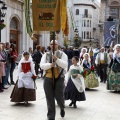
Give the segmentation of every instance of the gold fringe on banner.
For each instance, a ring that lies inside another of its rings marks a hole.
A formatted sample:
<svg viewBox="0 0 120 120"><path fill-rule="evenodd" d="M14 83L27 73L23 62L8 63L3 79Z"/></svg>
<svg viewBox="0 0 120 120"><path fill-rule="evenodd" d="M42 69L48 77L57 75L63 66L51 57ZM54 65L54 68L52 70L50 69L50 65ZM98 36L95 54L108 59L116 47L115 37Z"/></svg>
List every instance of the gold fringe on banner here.
<svg viewBox="0 0 120 120"><path fill-rule="evenodd" d="M63 32L63 35L64 33L67 37L68 36L69 30L68 20L67 9L67 0L61 0L60 3L61 17L61 28Z"/></svg>
<svg viewBox="0 0 120 120"><path fill-rule="evenodd" d="M60 0L60 4L61 18L61 28L63 32L65 29L67 16L67 6L66 8L67 3L66 5L67 0Z"/></svg>
<svg viewBox="0 0 120 120"><path fill-rule="evenodd" d="M25 3L25 14L26 28L27 32L32 40L37 40L34 36L34 35L31 24L30 15L30 0L26 0L24 1Z"/></svg>

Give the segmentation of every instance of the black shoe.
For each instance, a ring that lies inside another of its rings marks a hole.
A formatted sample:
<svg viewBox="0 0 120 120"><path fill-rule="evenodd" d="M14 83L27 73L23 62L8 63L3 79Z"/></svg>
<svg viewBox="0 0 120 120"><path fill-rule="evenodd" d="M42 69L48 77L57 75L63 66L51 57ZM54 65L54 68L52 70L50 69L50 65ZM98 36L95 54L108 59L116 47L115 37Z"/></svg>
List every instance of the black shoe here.
<svg viewBox="0 0 120 120"><path fill-rule="evenodd" d="M56 120L54 119L50 119L50 118L47 120Z"/></svg>
<svg viewBox="0 0 120 120"><path fill-rule="evenodd" d="M24 104L27 108L28 105L28 101L25 101Z"/></svg>
<svg viewBox="0 0 120 120"><path fill-rule="evenodd" d="M85 90L91 90L89 88L85 88Z"/></svg>
<svg viewBox="0 0 120 120"><path fill-rule="evenodd" d="M106 83L106 81L103 82Z"/></svg>
<svg viewBox="0 0 120 120"><path fill-rule="evenodd" d="M74 108L77 108L77 105L75 104L73 104Z"/></svg>
<svg viewBox="0 0 120 120"><path fill-rule="evenodd" d="M65 115L65 112L64 109L60 111L61 118L62 117L66 116Z"/></svg>
<svg viewBox="0 0 120 120"><path fill-rule="evenodd" d="M11 85L15 85L14 81L11 81Z"/></svg>
<svg viewBox="0 0 120 120"><path fill-rule="evenodd" d="M72 102L68 105L71 106L73 105L73 102Z"/></svg>
<svg viewBox="0 0 120 120"><path fill-rule="evenodd" d="M0 93L4 91L4 89L3 91L1 88Z"/></svg>

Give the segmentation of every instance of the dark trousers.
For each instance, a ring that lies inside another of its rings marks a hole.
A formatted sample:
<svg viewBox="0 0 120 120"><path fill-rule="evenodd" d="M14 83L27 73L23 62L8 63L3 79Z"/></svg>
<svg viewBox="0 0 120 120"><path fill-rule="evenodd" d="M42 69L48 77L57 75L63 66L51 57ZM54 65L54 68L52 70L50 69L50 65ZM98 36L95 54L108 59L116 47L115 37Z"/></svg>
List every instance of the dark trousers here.
<svg viewBox="0 0 120 120"><path fill-rule="evenodd" d="M69 69L72 64L72 59L68 59L68 71Z"/></svg>
<svg viewBox="0 0 120 120"><path fill-rule="evenodd" d="M7 85L8 84L9 74L10 74L11 64L8 66L7 65L5 69L6 77L5 75L4 85Z"/></svg>
<svg viewBox="0 0 120 120"><path fill-rule="evenodd" d="M12 83L13 80L13 74L16 64L17 63L13 62L11 63L10 74L10 79Z"/></svg>
<svg viewBox="0 0 120 120"><path fill-rule="evenodd" d="M55 109L55 99L56 99L58 106L59 104L60 109L64 109L64 99L63 95L64 85L64 78L61 78L56 81L53 88L53 80L50 78L44 78L44 89L46 97L48 111L47 115L48 119L55 119L56 110Z"/></svg>
<svg viewBox="0 0 120 120"><path fill-rule="evenodd" d="M106 82L107 76L107 65L105 64L100 64L98 67L99 71L99 75L101 80L101 82Z"/></svg>
<svg viewBox="0 0 120 120"><path fill-rule="evenodd" d="M42 78L43 76L43 69L40 68L40 72Z"/></svg>
<svg viewBox="0 0 120 120"><path fill-rule="evenodd" d="M38 75L39 65L38 63L35 63L35 69L36 75Z"/></svg>

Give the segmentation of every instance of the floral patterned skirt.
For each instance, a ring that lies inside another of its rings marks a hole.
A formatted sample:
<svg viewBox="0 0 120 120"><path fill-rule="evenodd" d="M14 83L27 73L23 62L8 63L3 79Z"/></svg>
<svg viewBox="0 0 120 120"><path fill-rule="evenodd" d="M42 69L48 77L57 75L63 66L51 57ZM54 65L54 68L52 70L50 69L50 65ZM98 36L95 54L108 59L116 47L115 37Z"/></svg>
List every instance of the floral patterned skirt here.
<svg viewBox="0 0 120 120"><path fill-rule="evenodd" d="M14 87L10 97L11 98L11 102L18 102L31 101L35 101L36 99L36 90L35 89L23 88L18 88L18 82L16 82L16 85Z"/></svg>
<svg viewBox="0 0 120 120"><path fill-rule="evenodd" d="M85 77L84 76L85 84L85 88L94 88L99 86L99 84L98 77L93 73L95 72L92 72L89 74Z"/></svg>
<svg viewBox="0 0 120 120"><path fill-rule="evenodd" d="M120 72L114 73L116 72L110 71L108 76L107 83L107 89L110 90L120 91Z"/></svg>

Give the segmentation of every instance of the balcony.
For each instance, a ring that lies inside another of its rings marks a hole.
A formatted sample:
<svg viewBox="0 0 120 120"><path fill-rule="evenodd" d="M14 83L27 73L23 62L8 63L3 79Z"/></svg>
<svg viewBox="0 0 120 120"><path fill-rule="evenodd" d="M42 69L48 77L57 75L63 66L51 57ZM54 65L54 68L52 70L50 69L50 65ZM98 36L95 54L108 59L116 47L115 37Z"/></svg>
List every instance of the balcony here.
<svg viewBox="0 0 120 120"><path fill-rule="evenodd" d="M92 18L92 15L90 14L87 15L83 14L82 17L85 18Z"/></svg>

